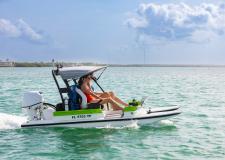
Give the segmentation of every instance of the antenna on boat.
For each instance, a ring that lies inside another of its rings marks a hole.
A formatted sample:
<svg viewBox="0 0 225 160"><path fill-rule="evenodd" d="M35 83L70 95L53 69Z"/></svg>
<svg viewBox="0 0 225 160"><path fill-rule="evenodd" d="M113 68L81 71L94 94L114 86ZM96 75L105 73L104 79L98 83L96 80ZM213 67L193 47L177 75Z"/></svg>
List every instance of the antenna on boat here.
<svg viewBox="0 0 225 160"><path fill-rule="evenodd" d="M142 107L145 102L149 97L150 96L144 96L145 97L142 97L141 101L141 105Z"/></svg>
<svg viewBox="0 0 225 160"><path fill-rule="evenodd" d="M55 65L55 61L56 60L52 59L52 66L54 70Z"/></svg>

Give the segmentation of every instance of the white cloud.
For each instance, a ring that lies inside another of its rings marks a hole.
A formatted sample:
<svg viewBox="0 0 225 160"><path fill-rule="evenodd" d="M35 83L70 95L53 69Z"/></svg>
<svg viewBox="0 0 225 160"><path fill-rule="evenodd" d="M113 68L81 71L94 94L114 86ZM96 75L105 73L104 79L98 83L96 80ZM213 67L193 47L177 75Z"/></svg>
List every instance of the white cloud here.
<svg viewBox="0 0 225 160"><path fill-rule="evenodd" d="M2 35L8 37L15 38L19 38L27 40L34 42L42 42L43 40L43 36L37 32L28 24L22 19L17 20L16 23L12 23L11 21L4 19L0 19L0 36Z"/></svg>
<svg viewBox="0 0 225 160"><path fill-rule="evenodd" d="M190 39L194 41L196 39L197 41L207 39L214 35L223 35L225 32L225 5L223 4L218 5L214 4L203 3L197 6L191 6L184 3L176 4L163 4L161 5L153 3L146 4L141 4L135 13L134 13L126 20L126 24L130 27L138 31L139 35L143 34L152 37L157 38L161 38L171 40Z"/></svg>
<svg viewBox="0 0 225 160"><path fill-rule="evenodd" d="M43 38L42 35L41 35L33 30L24 20L20 19L19 18L17 25L20 30L24 36L29 38L31 40L35 41L39 41Z"/></svg>
<svg viewBox="0 0 225 160"><path fill-rule="evenodd" d="M0 34L3 34L10 37L19 37L21 34L20 30L13 24L9 21L5 19L0 19Z"/></svg>

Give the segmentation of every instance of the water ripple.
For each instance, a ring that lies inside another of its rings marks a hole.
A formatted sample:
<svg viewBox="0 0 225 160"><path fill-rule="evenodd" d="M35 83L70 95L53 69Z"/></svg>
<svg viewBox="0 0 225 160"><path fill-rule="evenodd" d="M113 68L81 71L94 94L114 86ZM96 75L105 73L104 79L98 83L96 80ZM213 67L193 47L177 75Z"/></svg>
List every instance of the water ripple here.
<svg viewBox="0 0 225 160"><path fill-rule="evenodd" d="M102 77L100 82L106 90L113 90L118 96L127 101L133 98L141 98L144 96L150 96L146 103L146 107L177 105L181 106L183 113L175 118L148 126L139 126L134 123L130 126L122 128L82 129L60 128L44 128L22 129L18 128L20 123L25 120L25 116L21 116L21 98L24 91L33 90L39 90L43 92L46 101L54 104L61 100L51 75L51 68L0 68L0 151L1 159L225 159L225 115L225 68L149 68L145 67L141 68L130 67L128 68L109 68Z"/></svg>

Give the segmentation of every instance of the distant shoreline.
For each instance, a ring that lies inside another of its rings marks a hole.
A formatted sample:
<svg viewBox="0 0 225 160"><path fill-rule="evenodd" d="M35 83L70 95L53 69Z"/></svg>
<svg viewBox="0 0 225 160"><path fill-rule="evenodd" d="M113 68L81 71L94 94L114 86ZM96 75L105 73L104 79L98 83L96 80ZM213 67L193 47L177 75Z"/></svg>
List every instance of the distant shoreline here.
<svg viewBox="0 0 225 160"><path fill-rule="evenodd" d="M111 67L225 67L225 65L197 65L181 64L136 64L126 65L114 64L116 65L112 64L114 65L108 65Z"/></svg>
<svg viewBox="0 0 225 160"><path fill-rule="evenodd" d="M82 65L91 66L100 66L105 65L111 67L225 67L225 65L216 65L208 64L210 65L202 64L108 64L90 63L79 63L63 62L59 62L58 64L62 64L64 66L78 66ZM52 67L52 63L50 62L14 62L14 65L12 66L7 66L10 67ZM4 67L8 67L6 66L1 66ZM58 63L54 63L56 64Z"/></svg>

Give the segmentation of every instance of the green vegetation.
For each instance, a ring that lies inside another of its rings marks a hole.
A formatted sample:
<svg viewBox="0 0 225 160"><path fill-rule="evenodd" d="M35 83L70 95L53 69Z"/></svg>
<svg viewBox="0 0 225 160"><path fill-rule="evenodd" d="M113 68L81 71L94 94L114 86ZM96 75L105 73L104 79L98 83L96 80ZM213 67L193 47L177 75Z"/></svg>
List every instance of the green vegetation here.
<svg viewBox="0 0 225 160"><path fill-rule="evenodd" d="M13 66L18 67L49 67L53 65L51 63L39 62L15 62L15 65Z"/></svg>
<svg viewBox="0 0 225 160"><path fill-rule="evenodd" d="M15 62L14 67L52 67L52 62ZM86 63L80 63L64 62L57 62L56 64L55 62L55 66L57 64L61 64L66 67L71 66L83 65L88 66L94 66L92 65L96 66L104 65L106 64L100 64L88 62Z"/></svg>
<svg viewBox="0 0 225 160"><path fill-rule="evenodd" d="M72 66L78 66L82 65L89 66L101 66L106 65L110 67L225 67L225 65L200 65L182 64L103 64L88 62L69 62L57 62L54 64L61 64L65 67ZM52 62L14 62L14 67L52 67Z"/></svg>

